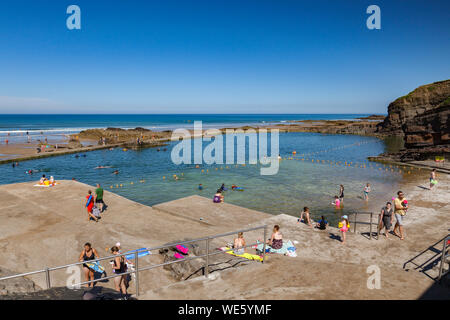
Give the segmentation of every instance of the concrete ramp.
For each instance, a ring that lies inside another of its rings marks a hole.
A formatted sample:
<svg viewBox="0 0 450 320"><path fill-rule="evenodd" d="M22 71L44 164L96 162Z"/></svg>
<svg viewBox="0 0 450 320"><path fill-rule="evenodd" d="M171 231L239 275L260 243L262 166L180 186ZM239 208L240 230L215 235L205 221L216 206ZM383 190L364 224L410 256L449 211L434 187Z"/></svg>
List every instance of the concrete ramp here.
<svg viewBox="0 0 450 320"><path fill-rule="evenodd" d="M102 258L110 255L109 249L119 240L124 251L145 247L154 247L179 240L197 238L244 228L250 222L256 223L260 219L270 215L227 204L214 204L208 199L196 196L186 198L158 205L156 210L105 190L104 199L108 206L99 222L89 221L84 207L88 190L94 191L95 187L75 181L59 181L58 185L48 188L32 186L36 183L23 183L0 186L0 248L3 252L0 256L0 266L17 273L23 273L77 262L85 242L90 242ZM141 274L142 286L149 287L158 287L175 282L161 267ZM69 275L64 270L52 272L52 285L65 286ZM163 262L157 253L139 261L141 267ZM45 287L45 278L43 274L30 277L39 287ZM112 269L106 261L102 263L110 275ZM222 239L217 245L224 245L227 239ZM101 285L111 287L113 283L102 283Z"/></svg>
<svg viewBox="0 0 450 320"><path fill-rule="evenodd" d="M172 215L176 217L181 217L192 221L201 222L206 225L226 227L230 230L243 228L249 224L257 222L263 219L271 217L272 215L234 205L227 203L213 203L211 199L195 195L188 197L160 204L153 206L153 208Z"/></svg>

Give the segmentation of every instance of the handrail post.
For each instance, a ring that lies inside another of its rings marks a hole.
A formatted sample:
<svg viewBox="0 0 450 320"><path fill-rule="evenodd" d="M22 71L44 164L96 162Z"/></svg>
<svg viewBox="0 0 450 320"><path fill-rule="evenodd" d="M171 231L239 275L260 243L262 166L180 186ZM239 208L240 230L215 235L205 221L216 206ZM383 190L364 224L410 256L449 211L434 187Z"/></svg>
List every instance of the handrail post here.
<svg viewBox="0 0 450 320"><path fill-rule="evenodd" d="M357 212L355 212L354 227L354 233L356 233L357 218Z"/></svg>
<svg viewBox="0 0 450 320"><path fill-rule="evenodd" d="M441 280L443 267L446 260L446 259L447 243L449 237L446 237L444 240L443 248L442 253L441 262L439 270L438 282L439 281Z"/></svg>
<svg viewBox="0 0 450 320"><path fill-rule="evenodd" d="M266 254L266 249L267 229L267 225L264 226L264 230L263 247L263 258L262 262L264 263L265 262Z"/></svg>
<svg viewBox="0 0 450 320"><path fill-rule="evenodd" d="M371 211L370 216L370 240L372 240L372 220L373 214Z"/></svg>
<svg viewBox="0 0 450 320"><path fill-rule="evenodd" d="M138 255L138 251L136 251L135 254L135 279L136 297L140 296L139 295L139 268Z"/></svg>
<svg viewBox="0 0 450 320"><path fill-rule="evenodd" d="M210 241L209 236L206 240L206 256L205 271L204 273L206 278L208 278L209 274L209 239Z"/></svg>
<svg viewBox="0 0 450 320"><path fill-rule="evenodd" d="M47 289L50 289L51 287L50 276L50 272L48 267L45 268L45 273L46 281Z"/></svg>
<svg viewBox="0 0 450 320"><path fill-rule="evenodd" d="M378 214L378 218L377 231L377 240L379 240L379 237L381 229L380 227L382 222L381 219L381 214ZM386 229L385 230L387 233Z"/></svg>

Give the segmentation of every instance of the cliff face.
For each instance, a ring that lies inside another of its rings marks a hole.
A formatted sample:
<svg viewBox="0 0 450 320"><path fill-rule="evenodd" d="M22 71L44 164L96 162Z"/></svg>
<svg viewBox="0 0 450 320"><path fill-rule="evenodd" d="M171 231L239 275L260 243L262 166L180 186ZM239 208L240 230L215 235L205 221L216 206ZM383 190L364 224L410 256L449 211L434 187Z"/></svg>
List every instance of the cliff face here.
<svg viewBox="0 0 450 320"><path fill-rule="evenodd" d="M450 80L446 80L422 86L416 89L405 96L399 98L393 102L388 107L388 115L384 121L377 126L377 132L382 134L403 136L405 141L406 154L411 158L424 158L425 155L442 154L450 153Z"/></svg>

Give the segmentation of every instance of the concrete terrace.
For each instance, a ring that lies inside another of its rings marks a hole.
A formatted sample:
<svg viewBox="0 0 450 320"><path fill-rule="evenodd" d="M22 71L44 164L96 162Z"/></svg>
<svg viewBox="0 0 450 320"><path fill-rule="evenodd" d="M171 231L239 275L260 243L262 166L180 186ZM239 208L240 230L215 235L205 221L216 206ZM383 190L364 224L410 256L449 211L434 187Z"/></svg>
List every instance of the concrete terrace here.
<svg viewBox="0 0 450 320"><path fill-rule="evenodd" d="M450 205L450 184L447 176L441 177L438 190L425 191L414 184L405 187L412 208L408 214L406 229L407 237L403 242L392 235L390 239L370 240L359 234L350 233L345 247L337 240L338 232L336 228L320 231L298 223L296 218L288 215L271 215L229 204L215 204L209 199L193 196L150 207L137 203L105 190L105 201L109 206L99 223L88 222L84 207L86 192L94 187L74 181L60 181L60 185L50 188L33 187L32 182L0 186L0 247L3 253L0 257L0 266L19 273L76 262L85 242L91 242L101 256L111 255L107 250L119 240L124 251L145 247L153 247L178 240L202 237L260 225L281 225L284 238L298 241L296 258L278 255L270 255L265 263L251 262L244 266L211 273L210 279L199 277L177 283L163 267L140 273L141 298L148 299L388 299L416 299L421 297L450 298L450 292L441 286L433 286L433 269L424 273L407 266L408 272L403 269L404 263L425 250L419 259L427 260L432 252L426 250L429 246L446 236L450 226L448 216ZM382 290L367 289L367 268L370 264L380 266L382 278ZM68 275L63 271L52 272L52 286L64 286ZM140 266L161 263L161 256L156 254L141 259ZM262 230L244 234L248 243L252 243L257 239L262 240ZM233 240L231 236L213 241L211 248L222 246ZM44 274L29 277L40 287L45 287ZM110 275L110 267L106 261L102 263ZM134 280L129 291L134 294ZM98 285L112 287L112 282Z"/></svg>

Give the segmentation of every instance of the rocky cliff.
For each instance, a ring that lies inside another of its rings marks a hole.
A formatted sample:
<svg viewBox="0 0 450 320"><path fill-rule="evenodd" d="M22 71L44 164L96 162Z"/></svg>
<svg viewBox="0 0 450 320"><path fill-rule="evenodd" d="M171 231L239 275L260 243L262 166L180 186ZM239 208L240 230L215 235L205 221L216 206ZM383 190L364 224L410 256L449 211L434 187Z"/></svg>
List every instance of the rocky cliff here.
<svg viewBox="0 0 450 320"><path fill-rule="evenodd" d="M378 124L377 129L378 133L389 135L395 135L404 137L405 145L405 149L402 156L405 159L414 159L419 160L427 158L433 155L448 155L450 151L450 80L445 80L426 85L419 87L405 96L398 98L388 106L388 115L382 123Z"/></svg>

